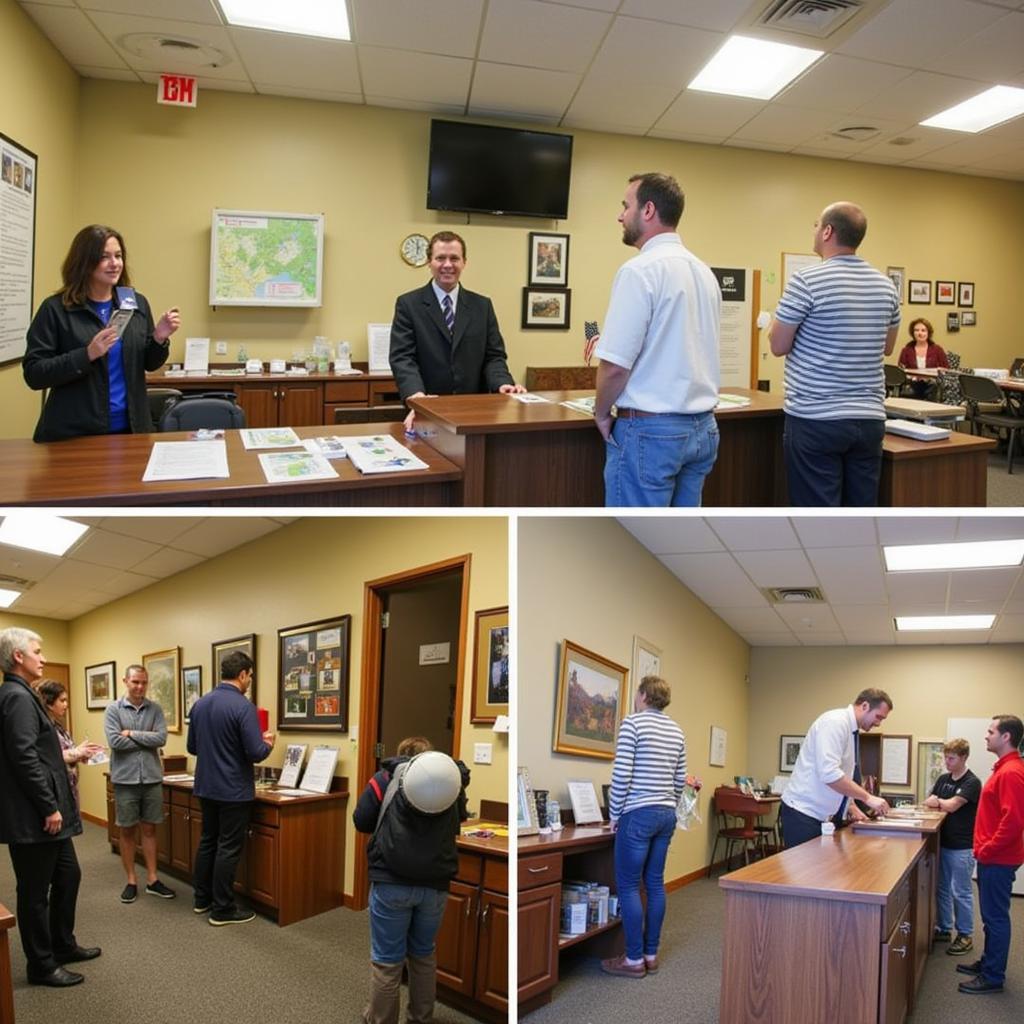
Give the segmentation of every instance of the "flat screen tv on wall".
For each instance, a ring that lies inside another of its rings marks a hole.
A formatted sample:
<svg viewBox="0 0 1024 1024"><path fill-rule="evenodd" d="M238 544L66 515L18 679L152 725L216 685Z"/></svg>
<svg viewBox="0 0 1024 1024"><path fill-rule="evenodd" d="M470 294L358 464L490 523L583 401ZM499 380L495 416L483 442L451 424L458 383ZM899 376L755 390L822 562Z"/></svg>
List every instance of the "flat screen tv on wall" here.
<svg viewBox="0 0 1024 1024"><path fill-rule="evenodd" d="M569 135L432 119L427 200L427 208L432 209L563 219L567 218L573 137Z"/></svg>

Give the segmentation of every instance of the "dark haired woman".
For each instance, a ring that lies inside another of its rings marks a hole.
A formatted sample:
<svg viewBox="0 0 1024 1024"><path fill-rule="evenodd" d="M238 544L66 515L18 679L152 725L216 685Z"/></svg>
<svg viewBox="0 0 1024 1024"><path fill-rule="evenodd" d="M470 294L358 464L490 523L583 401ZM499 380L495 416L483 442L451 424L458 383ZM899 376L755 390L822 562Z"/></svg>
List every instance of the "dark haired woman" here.
<svg viewBox="0 0 1024 1024"><path fill-rule="evenodd" d="M104 750L103 746L87 740L80 744L75 743L65 725L68 706L68 696L65 686L57 680L46 679L35 688L44 705L56 731L63 758L68 770L71 787L76 807L80 807L78 788L78 764L90 758Z"/></svg>
<svg viewBox="0 0 1024 1024"><path fill-rule="evenodd" d="M42 302L29 328L23 370L26 382L33 390L51 389L34 433L34 441L52 441L85 435L150 432L153 428L145 387L145 372L162 366L168 355L168 340L180 324L177 307L167 310L155 325L145 296L131 290L123 238L114 228L91 224L77 233L62 266L63 288ZM116 310L132 311L122 329L109 323Z"/></svg>
<svg viewBox="0 0 1024 1024"><path fill-rule="evenodd" d="M949 364L944 349L932 340L933 332L932 324L926 318L916 318L909 324L910 340L899 353L898 365L906 370L948 368ZM927 380L910 380L915 398L923 399L935 390L935 382Z"/></svg>

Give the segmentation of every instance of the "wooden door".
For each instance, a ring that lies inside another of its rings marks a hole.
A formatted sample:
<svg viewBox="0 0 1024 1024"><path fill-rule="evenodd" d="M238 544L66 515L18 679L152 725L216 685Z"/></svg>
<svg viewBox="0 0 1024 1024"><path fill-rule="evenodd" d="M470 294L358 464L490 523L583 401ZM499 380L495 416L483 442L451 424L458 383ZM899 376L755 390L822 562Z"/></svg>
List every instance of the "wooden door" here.
<svg viewBox="0 0 1024 1024"><path fill-rule="evenodd" d="M480 933L477 961L475 996L480 1002L504 1013L508 1006L508 961L509 903L508 896L484 890L481 897Z"/></svg>
<svg viewBox="0 0 1024 1024"><path fill-rule="evenodd" d="M192 859L192 846L189 807L171 803L170 808L170 863L173 868L190 875Z"/></svg>
<svg viewBox="0 0 1024 1024"><path fill-rule="evenodd" d="M157 840L157 859L159 864L166 865L171 864L171 830L170 813L169 792L167 788L163 786L162 819L156 828Z"/></svg>
<svg viewBox="0 0 1024 1024"><path fill-rule="evenodd" d="M247 383L238 390L238 403L245 413L247 427L254 428L274 427L278 425L277 385L269 383Z"/></svg>
<svg viewBox="0 0 1024 1024"><path fill-rule="evenodd" d="M908 907L900 917L899 921L894 927L887 942L882 945L879 1014L878 1019L881 1024L903 1024L907 1016L913 948L912 926Z"/></svg>
<svg viewBox="0 0 1024 1024"><path fill-rule="evenodd" d="M561 889L560 881L536 888L520 891L518 903L518 996L521 1004L553 987L558 981L558 937Z"/></svg>
<svg viewBox="0 0 1024 1024"><path fill-rule="evenodd" d="M291 426L322 425L324 411L323 404L323 389L320 383L288 383L278 385L279 400L278 423L282 426Z"/></svg>
<svg viewBox="0 0 1024 1024"><path fill-rule="evenodd" d="M451 884L442 922L436 940L437 974L439 984L458 992L472 996L474 989L473 965L475 961L479 888L454 880Z"/></svg>
<svg viewBox="0 0 1024 1024"><path fill-rule="evenodd" d="M252 825L249 831L246 847L247 869L246 883L248 891L253 899L273 907L279 906L279 875L278 870L279 830L259 825Z"/></svg>

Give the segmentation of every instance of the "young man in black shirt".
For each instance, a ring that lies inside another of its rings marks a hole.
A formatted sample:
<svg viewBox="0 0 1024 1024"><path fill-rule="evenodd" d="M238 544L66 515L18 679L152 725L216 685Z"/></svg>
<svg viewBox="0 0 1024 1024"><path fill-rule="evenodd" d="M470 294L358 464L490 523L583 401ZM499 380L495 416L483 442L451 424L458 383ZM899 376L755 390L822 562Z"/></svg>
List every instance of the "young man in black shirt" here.
<svg viewBox="0 0 1024 1024"><path fill-rule="evenodd" d="M975 819L982 786L979 779L965 766L970 751L967 739L953 739L944 744L944 759L948 771L938 778L924 805L948 813L940 831L940 867L937 898L938 918L935 941L950 941L955 912L956 938L947 950L947 955L964 955L972 950L973 912L972 877L975 863L972 850Z"/></svg>

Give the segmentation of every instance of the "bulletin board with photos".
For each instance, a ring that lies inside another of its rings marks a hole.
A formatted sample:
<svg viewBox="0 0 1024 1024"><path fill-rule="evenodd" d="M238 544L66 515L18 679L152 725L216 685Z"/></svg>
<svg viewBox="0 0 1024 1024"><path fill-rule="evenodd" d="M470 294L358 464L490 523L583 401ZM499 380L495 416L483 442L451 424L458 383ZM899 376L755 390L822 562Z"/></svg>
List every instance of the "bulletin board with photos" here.
<svg viewBox="0 0 1024 1024"><path fill-rule="evenodd" d="M348 731L349 675L351 614L278 630L278 731L297 730Z"/></svg>

